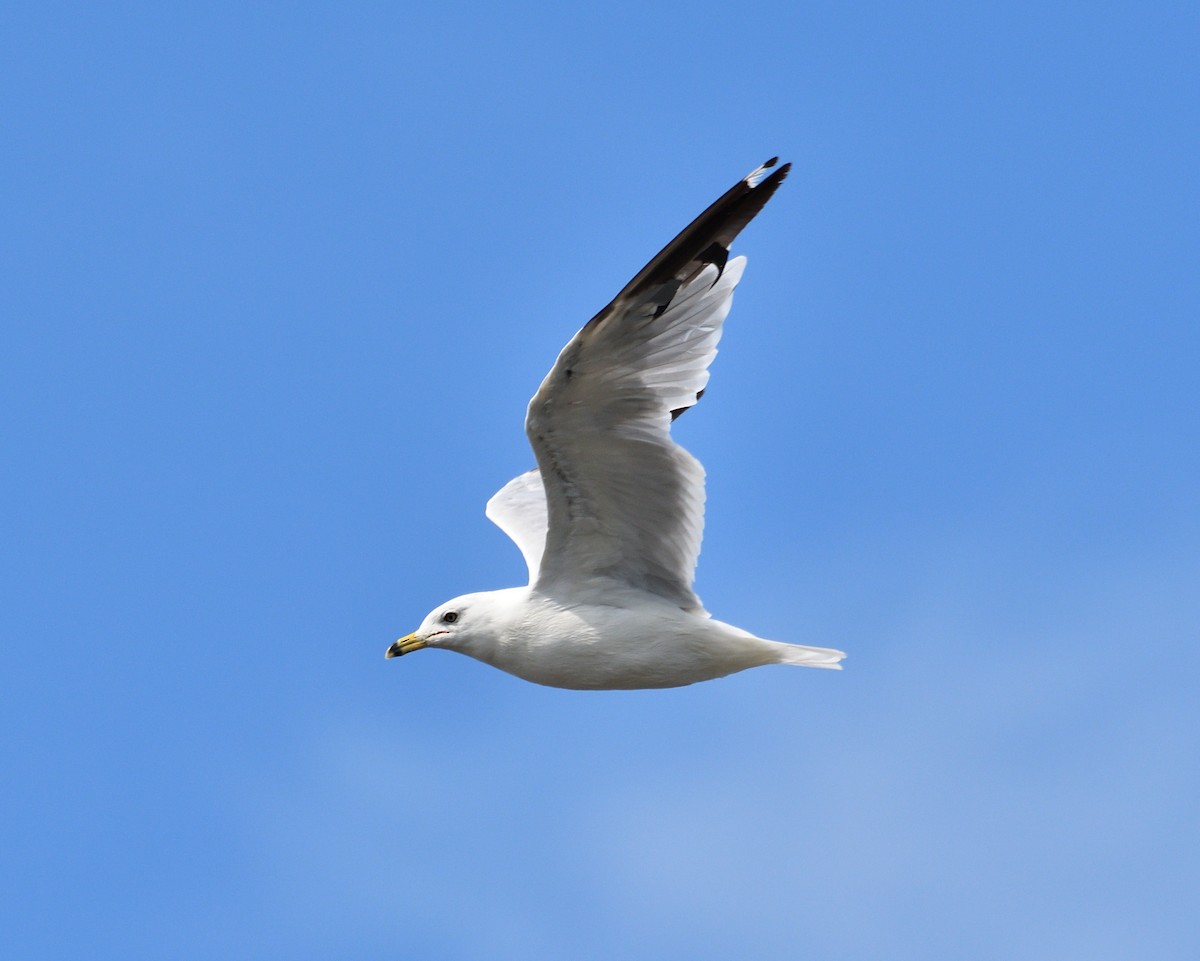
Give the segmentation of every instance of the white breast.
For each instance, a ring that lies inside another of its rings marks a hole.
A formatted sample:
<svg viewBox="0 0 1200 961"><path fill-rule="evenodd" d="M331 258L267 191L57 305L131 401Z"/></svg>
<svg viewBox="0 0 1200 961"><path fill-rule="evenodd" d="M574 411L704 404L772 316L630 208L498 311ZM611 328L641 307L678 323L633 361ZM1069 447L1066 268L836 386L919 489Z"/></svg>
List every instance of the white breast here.
<svg viewBox="0 0 1200 961"><path fill-rule="evenodd" d="M625 689L682 686L779 660L775 642L763 640L724 623L682 611L667 602L641 595L635 608L581 603L566 607L536 592L527 599L522 617L512 623L485 659L492 665L527 680L545 685L578 689Z"/></svg>

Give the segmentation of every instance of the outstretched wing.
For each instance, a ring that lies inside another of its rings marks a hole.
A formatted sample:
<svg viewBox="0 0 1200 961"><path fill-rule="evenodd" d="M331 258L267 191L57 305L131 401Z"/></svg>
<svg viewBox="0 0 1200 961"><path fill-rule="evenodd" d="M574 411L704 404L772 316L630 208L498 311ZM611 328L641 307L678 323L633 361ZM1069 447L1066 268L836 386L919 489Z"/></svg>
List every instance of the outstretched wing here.
<svg viewBox="0 0 1200 961"><path fill-rule="evenodd" d="M521 552L528 566L530 584L536 582L546 538L548 524L545 492L539 470L535 469L518 476L509 482L488 501L484 513L513 540Z"/></svg>
<svg viewBox="0 0 1200 961"><path fill-rule="evenodd" d="M606 308L593 317L565 347L529 405L525 427L536 457L544 489L545 522L538 519L532 472L510 483L490 502L488 514L517 542L530 568L531 581L539 590L572 596L624 586L657 594L690 611L704 611L691 586L703 530L704 472L698 461L669 437L670 423L701 396L745 258L727 261L730 243L775 192L791 167L787 163L768 175L776 157L733 186L642 269Z"/></svg>

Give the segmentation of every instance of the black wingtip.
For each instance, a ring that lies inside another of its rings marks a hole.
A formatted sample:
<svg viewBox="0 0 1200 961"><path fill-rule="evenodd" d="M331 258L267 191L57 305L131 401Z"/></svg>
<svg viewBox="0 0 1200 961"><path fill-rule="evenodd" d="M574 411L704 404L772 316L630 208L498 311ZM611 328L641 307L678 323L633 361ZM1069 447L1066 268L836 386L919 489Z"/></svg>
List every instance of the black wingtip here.
<svg viewBox="0 0 1200 961"><path fill-rule="evenodd" d="M696 218L665 247L627 284L613 301L588 323L594 323L610 313L619 303L666 284L673 283L663 300L658 303L654 317L660 316L666 309L678 288L694 279L707 265L717 265L717 279L721 277L734 239L768 202L790 170L791 162L773 169L780 158L773 157L736 183Z"/></svg>
<svg viewBox="0 0 1200 961"><path fill-rule="evenodd" d="M767 174L768 165L764 165L754 172L759 176L752 182L748 176L746 181L754 193L762 189L771 194L787 176L792 166L791 162L787 162Z"/></svg>
<svg viewBox="0 0 1200 961"><path fill-rule="evenodd" d="M771 158L756 168L743 178L742 183L752 190L756 189L768 176L768 171L775 166L779 159L777 156Z"/></svg>

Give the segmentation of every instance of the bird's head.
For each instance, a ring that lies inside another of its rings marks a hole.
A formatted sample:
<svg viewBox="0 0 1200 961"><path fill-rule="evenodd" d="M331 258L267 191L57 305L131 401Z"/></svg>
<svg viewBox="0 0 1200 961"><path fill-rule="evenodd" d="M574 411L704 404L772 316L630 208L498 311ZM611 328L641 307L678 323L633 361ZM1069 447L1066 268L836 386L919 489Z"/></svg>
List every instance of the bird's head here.
<svg viewBox="0 0 1200 961"><path fill-rule="evenodd" d="M505 592L490 592L462 595L439 605L426 616L417 630L395 641L387 650L385 656L389 659L428 647L452 650L478 657L495 644L501 626L499 620L503 607L496 596Z"/></svg>

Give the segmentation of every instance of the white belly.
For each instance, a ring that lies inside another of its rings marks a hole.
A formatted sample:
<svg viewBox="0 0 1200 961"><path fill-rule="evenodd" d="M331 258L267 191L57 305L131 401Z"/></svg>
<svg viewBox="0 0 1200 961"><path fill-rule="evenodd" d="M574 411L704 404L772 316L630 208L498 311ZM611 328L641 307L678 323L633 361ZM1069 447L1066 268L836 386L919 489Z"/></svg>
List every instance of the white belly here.
<svg viewBox="0 0 1200 961"><path fill-rule="evenodd" d="M494 666L527 680L545 685L579 689L626 689L676 687L710 679L779 660L774 642L762 640L721 622L682 611L666 603L628 608L580 604L567 610L549 601L530 606L529 615L507 632L499 645L485 658Z"/></svg>

